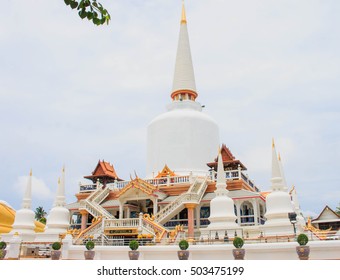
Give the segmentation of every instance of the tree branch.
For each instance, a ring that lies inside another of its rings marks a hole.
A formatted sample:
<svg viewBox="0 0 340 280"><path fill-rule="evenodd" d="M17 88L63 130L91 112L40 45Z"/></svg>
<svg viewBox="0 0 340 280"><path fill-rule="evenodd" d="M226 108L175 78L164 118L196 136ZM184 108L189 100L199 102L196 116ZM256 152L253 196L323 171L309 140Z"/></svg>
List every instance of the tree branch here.
<svg viewBox="0 0 340 280"><path fill-rule="evenodd" d="M82 0L78 1L74 0L64 0L64 1L66 5L71 7L71 9L76 9L78 10L78 14L80 18L85 19L85 18L94 23L92 24L98 25L102 25L106 23L109 24L110 19L111 19L110 15L107 10L103 7L101 3L97 2L97 0Z"/></svg>

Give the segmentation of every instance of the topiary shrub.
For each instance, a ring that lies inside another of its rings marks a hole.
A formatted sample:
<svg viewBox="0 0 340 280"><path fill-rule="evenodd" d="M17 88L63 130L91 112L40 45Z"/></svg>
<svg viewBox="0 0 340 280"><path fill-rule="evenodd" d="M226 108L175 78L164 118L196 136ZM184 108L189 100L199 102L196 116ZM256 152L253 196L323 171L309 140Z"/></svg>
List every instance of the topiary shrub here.
<svg viewBox="0 0 340 280"><path fill-rule="evenodd" d="M243 239L239 237L235 237L233 241L233 244L235 248L239 248L238 249L243 247L244 243Z"/></svg>
<svg viewBox="0 0 340 280"><path fill-rule="evenodd" d="M181 240L179 243L179 248L182 250L187 250L189 247L189 243L185 240Z"/></svg>
<svg viewBox="0 0 340 280"><path fill-rule="evenodd" d="M95 243L91 240L87 241L87 242L85 246L87 250L93 250L95 246Z"/></svg>
<svg viewBox="0 0 340 280"><path fill-rule="evenodd" d="M60 250L61 246L61 243L59 242L54 242L52 245L52 249L58 251L56 250Z"/></svg>
<svg viewBox="0 0 340 280"><path fill-rule="evenodd" d="M298 235L297 240L297 241L300 246L305 246L308 242L309 240L307 235L302 233Z"/></svg>
<svg viewBox="0 0 340 280"><path fill-rule="evenodd" d="M0 244L0 250L4 250L7 246L7 244L3 241L1 241Z"/></svg>
<svg viewBox="0 0 340 280"><path fill-rule="evenodd" d="M132 240L129 242L129 246L131 250L136 251L138 249L139 245L138 241L134 240Z"/></svg>

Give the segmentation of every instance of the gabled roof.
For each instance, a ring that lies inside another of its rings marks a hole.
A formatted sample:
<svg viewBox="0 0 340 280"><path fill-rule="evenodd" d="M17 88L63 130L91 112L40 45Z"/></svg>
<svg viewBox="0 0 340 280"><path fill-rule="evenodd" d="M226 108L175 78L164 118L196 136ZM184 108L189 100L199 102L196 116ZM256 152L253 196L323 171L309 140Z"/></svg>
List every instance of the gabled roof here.
<svg viewBox="0 0 340 280"><path fill-rule="evenodd" d="M109 162L101 161L99 160L97 165L96 167L90 176L84 176L84 178L90 179L107 177L112 179L116 179L119 181L123 180L119 178L113 166Z"/></svg>
<svg viewBox="0 0 340 280"><path fill-rule="evenodd" d="M166 164L163 169L162 168L162 172L161 170L156 177L156 178L160 178L167 177L168 175L172 177L177 176Z"/></svg>
<svg viewBox="0 0 340 280"><path fill-rule="evenodd" d="M326 205L324 209L321 212L318 217L312 220L312 222L314 222L320 220L338 220L336 219L340 220L340 215L338 214L334 211L328 206Z"/></svg>
<svg viewBox="0 0 340 280"><path fill-rule="evenodd" d="M137 177L137 178L131 181L122 189L121 190L117 196L118 197L122 196L124 194L129 190L135 188L140 190L148 195L157 196L155 193L160 191L153 185Z"/></svg>
<svg viewBox="0 0 340 280"><path fill-rule="evenodd" d="M229 168L227 167L236 168L239 164L242 170L247 170L247 168L243 165L241 161L237 160L228 147L224 144L222 144L221 152L224 168ZM218 158L218 154L217 157L213 160L215 161L207 164L207 165L212 168L216 169Z"/></svg>

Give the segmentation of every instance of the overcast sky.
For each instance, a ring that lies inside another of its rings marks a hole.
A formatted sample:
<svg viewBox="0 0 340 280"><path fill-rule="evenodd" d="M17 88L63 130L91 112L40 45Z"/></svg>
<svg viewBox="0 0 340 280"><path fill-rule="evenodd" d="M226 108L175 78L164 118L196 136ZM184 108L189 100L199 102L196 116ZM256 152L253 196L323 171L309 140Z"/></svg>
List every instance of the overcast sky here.
<svg viewBox="0 0 340 280"><path fill-rule="evenodd" d="M128 179L135 171L142 178L146 173L146 129L149 122L164 111L170 99L179 28L181 0L101 0L112 16L109 26L95 26L87 21L83 21L61 0L3 0L4 8L0 10L0 127L1 187L0 200L5 200L16 209L20 208L29 170L33 168L33 208L43 206L47 212L52 206L62 166L66 166L66 181L67 203L75 201L74 194L79 190L78 181L86 182L83 176L91 174L99 159L112 162L120 178ZM276 141L276 146L281 155L288 184L296 186L302 210L307 214L318 214L327 204L334 210L340 201L340 16L340 0L279 0L273 1L187 0L186 5L190 40L198 93L198 101L205 105L205 111L219 123L221 140L248 169L248 174L264 192L270 188L272 136Z"/></svg>

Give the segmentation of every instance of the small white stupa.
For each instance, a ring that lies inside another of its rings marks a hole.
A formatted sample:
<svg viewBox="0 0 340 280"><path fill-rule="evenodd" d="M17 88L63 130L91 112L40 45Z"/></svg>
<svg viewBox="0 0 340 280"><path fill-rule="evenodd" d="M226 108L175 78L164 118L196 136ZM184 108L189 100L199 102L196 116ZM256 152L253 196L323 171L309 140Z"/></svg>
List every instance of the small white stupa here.
<svg viewBox="0 0 340 280"><path fill-rule="evenodd" d="M279 167L282 180L284 187L283 186L283 191L286 191L287 193L288 189L288 188L284 173L283 168L283 166L280 153L278 153L278 155Z"/></svg>
<svg viewBox="0 0 340 280"><path fill-rule="evenodd" d="M12 236L17 233L19 234L20 238L24 241L33 241L35 233L35 214L31 207L32 180L32 170L31 170L23 200L22 205L22 209L16 211L15 219L12 227L12 231L8 235Z"/></svg>
<svg viewBox="0 0 340 280"><path fill-rule="evenodd" d="M233 199L228 196L229 191L226 188L226 181L222 158L221 151L219 151L218 159L217 174L217 180L216 184L215 197L211 200L210 205L210 215L209 219L210 223L207 228L201 230L202 237L208 237L213 238L217 235L220 239L224 237L226 233L230 236L234 236L235 230L240 229L240 227L236 221L237 218L235 214L234 205Z"/></svg>
<svg viewBox="0 0 340 280"><path fill-rule="evenodd" d="M59 234L63 234L66 233L70 225L70 215L69 210L64 206L66 205L65 200L65 170L63 167L62 174L62 179L58 181L58 185L56 197L53 208L51 210L47 218L46 229L44 233L38 233L37 236L36 241L55 241L59 239Z"/></svg>
<svg viewBox="0 0 340 280"><path fill-rule="evenodd" d="M265 218L267 219L265 223L262 227L265 235L281 235L294 234L294 228L290 221L288 213L294 212L291 201L290 195L285 189L284 179L282 174L282 165L281 167L278 159L275 147L274 141L273 139L272 148L272 177L271 181L272 185L272 191L266 198L266 209Z"/></svg>

